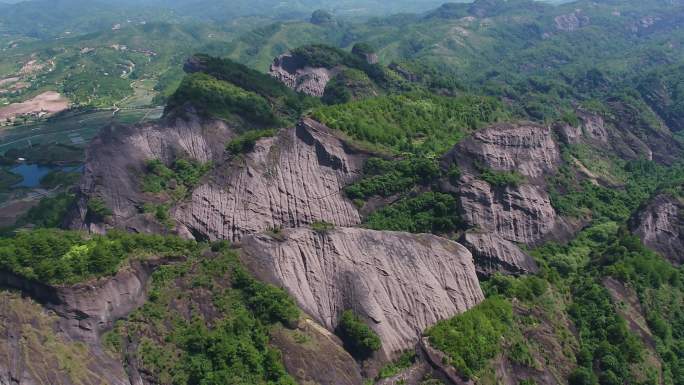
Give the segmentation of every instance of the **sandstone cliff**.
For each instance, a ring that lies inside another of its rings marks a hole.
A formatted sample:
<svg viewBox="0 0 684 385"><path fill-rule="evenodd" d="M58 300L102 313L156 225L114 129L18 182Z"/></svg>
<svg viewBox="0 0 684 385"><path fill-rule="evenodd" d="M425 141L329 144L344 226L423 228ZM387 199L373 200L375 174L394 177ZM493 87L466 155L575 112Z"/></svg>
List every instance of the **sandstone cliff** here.
<svg viewBox="0 0 684 385"><path fill-rule="evenodd" d="M644 245L659 253L678 266L684 262L684 216L682 215L684 206L680 200L669 195L662 194L656 197L642 210L632 218L632 227L635 234L640 237Z"/></svg>
<svg viewBox="0 0 684 385"><path fill-rule="evenodd" d="M74 211L69 219L69 227L103 233L105 225L87 217L87 205L89 200L94 198L101 199L105 205L112 213L106 225L138 232L164 232L163 228L148 219L141 211L142 204L150 199L141 192L141 177L144 172L146 160L159 159L168 163L180 156L201 162L219 162L224 156L226 141L235 136L234 129L222 121L201 119L190 109L181 115L168 117L156 123L132 126L114 126L106 128L93 141L87 151L83 177L80 183L78 209Z"/></svg>
<svg viewBox="0 0 684 385"><path fill-rule="evenodd" d="M269 74L283 83L293 90L317 97L322 97L328 83L334 76L340 72L339 68L328 69L326 68L313 68L309 66L299 58L287 53L276 58L270 68Z"/></svg>
<svg viewBox="0 0 684 385"><path fill-rule="evenodd" d="M512 242L507 241L492 233L467 232L462 237L460 241L464 246L470 250L473 255L478 275L487 276L497 272L504 272L514 274L530 274L538 272L538 267L533 258L528 255Z"/></svg>
<svg viewBox="0 0 684 385"><path fill-rule="evenodd" d="M107 355L99 347L76 340L60 329L61 318L52 314L31 299L25 298L18 293L0 291L0 348L0 385L33 385L66 384L99 385L105 383L113 385L131 385L121 362Z"/></svg>
<svg viewBox="0 0 684 385"><path fill-rule="evenodd" d="M8 272L0 272L0 288L6 288L17 290L41 303L45 308L53 311L60 316L59 323L60 329L72 338L90 343L96 343L101 333L111 328L114 321L124 317L144 303L147 297L147 284L154 269L166 261L158 260L147 260L145 261L133 261L112 277L106 277L75 285L54 286L43 284L25 279Z"/></svg>
<svg viewBox="0 0 684 385"><path fill-rule="evenodd" d="M281 130L277 136L260 140L253 151L233 159L226 159L225 145L235 134L232 128L220 121L202 121L190 112L184 118L168 119L157 124L128 127L112 127L104 131L88 149L84 176L80 185L78 210L73 211L69 226L101 233L111 227L140 232L164 233L168 230L140 209L146 203L161 203L160 198L141 192L141 182L146 160L159 159L167 164L179 157L190 158L204 163L210 161L216 166L186 201L171 209L172 215L179 223L174 227L180 235L200 238L238 240L244 235L273 228L294 227L324 220L340 226L353 226L360 223L361 219L356 207L340 193L343 187L357 179L367 155L353 149L342 141L328 128L307 118L294 127ZM88 217L88 200L101 199L112 214L103 224Z"/></svg>
<svg viewBox="0 0 684 385"><path fill-rule="evenodd" d="M113 385L130 385L132 380L121 361L103 351L100 344L100 338L103 332L110 329L115 321L125 317L144 303L147 298L148 281L155 266L168 261L156 260L134 261L115 275L71 286L50 286L28 280L6 272L0 273L0 287L4 289L16 289L27 299L6 291L0 292L0 329L6 337L0 340L0 353L12 358L6 362L0 361L0 384L52 384L56 383L100 385L103 381Z"/></svg>
<svg viewBox="0 0 684 385"><path fill-rule="evenodd" d="M257 235L245 238L243 242L245 261L259 278L283 287L295 298L301 308L329 330L334 330L343 311L351 309L368 321L370 327L377 332L383 343L383 353L390 358L404 350L414 347L425 329L440 320L459 314L480 302L483 298L470 253L459 244L433 235L417 235L350 228L340 228L321 233L307 228L283 230L279 236Z"/></svg>
<svg viewBox="0 0 684 385"><path fill-rule="evenodd" d="M276 228L297 227L319 221L325 221L338 226L353 226L361 223L361 218L354 204L343 195L342 189L359 177L367 155L354 150L344 143L328 128L310 119L304 119L296 127L282 130L276 137L263 139L257 143L254 150L240 158L216 168L207 181L196 188L190 200L175 211L174 215L180 224L193 233L211 239L227 239L237 241L245 235Z"/></svg>
<svg viewBox="0 0 684 385"><path fill-rule="evenodd" d="M462 170L462 174L455 187L459 195L462 215L468 226L495 234L503 240L528 244L537 244L544 240L564 232L565 224L552 207L545 185L545 177L555 172L561 161L559 146L555 142L550 128L528 123L500 124L483 129L459 144L444 156L442 164L445 169L455 166ZM516 173L523 179L520 183L503 186L492 185L481 178L480 174L486 170L495 172Z"/></svg>

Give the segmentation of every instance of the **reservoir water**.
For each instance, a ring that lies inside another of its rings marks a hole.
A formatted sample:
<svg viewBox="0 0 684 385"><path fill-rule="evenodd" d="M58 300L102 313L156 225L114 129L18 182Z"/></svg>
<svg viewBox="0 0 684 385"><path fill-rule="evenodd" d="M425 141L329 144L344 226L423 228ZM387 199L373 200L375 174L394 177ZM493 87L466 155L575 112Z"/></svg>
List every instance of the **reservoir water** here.
<svg viewBox="0 0 684 385"><path fill-rule="evenodd" d="M21 164L16 166L10 170L11 172L20 175L24 179L13 187L21 187L34 188L40 186L40 180L49 173L53 171L60 170L66 172L81 172L84 166L48 166L33 164Z"/></svg>

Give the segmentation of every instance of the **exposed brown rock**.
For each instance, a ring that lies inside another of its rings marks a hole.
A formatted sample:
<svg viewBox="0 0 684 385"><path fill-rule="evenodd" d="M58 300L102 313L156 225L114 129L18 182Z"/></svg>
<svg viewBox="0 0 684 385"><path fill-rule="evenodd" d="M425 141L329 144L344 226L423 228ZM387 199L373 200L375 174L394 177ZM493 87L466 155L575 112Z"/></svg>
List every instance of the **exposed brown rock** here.
<svg viewBox="0 0 684 385"><path fill-rule="evenodd" d="M305 119L294 128L282 130L276 137L260 140L252 151L237 161L216 169L207 181L196 188L190 201L177 209L174 214L180 224L196 234L212 239L238 240L245 235L276 228L298 227L318 221L325 221L338 226L353 226L361 223L361 217L353 203L344 196L342 189L359 177L367 155L353 150L342 141L328 128L310 119Z"/></svg>
<svg viewBox="0 0 684 385"><path fill-rule="evenodd" d="M484 276L489 276L497 272L516 274L522 274L535 273L539 270L533 258L528 255L512 242L507 241L492 233L468 232L461 237L461 243L470 250L473 255L478 274Z"/></svg>
<svg viewBox="0 0 684 385"><path fill-rule="evenodd" d="M211 161L218 163L223 159L226 142L235 136L234 130L224 122L215 120L201 120L190 110L181 116L168 118L157 123L129 126L114 126L106 128L91 144L86 152L86 163L84 167L84 175L80 183L78 208L72 212L68 225L72 228L102 232L109 226L139 232L164 232L165 230L141 212L140 206L151 199L141 192L141 177L145 170L146 162L153 159L159 159L168 164L173 160L180 157L192 159L201 162ZM112 213L106 227L101 223L94 223L87 216L87 202L94 198L101 199Z"/></svg>
<svg viewBox="0 0 684 385"><path fill-rule="evenodd" d="M82 343L59 330L60 318L50 313L32 300L23 297L18 293L0 291L0 357L0 384L7 385L80 384L85 385L99 385L105 383L113 385L131 385L122 364L105 353L97 346Z"/></svg>
<svg viewBox="0 0 684 385"><path fill-rule="evenodd" d="M499 188L493 187L488 183L466 174L460 181L460 203L463 211L462 216L468 225L482 231L494 233L504 240L528 244L537 244L543 240L558 235L564 226L562 219L557 215L551 204L549 196L543 187L529 184Z"/></svg>
<svg viewBox="0 0 684 385"><path fill-rule="evenodd" d="M305 228L283 230L277 237L258 235L244 238L243 248L247 256L244 260L258 277L283 287L295 298L301 308L329 330L334 330L343 311L351 309L368 322L371 328L377 332L383 343L382 352L388 357L394 357L417 343L424 330L438 321L461 313L482 301L483 295L478 282L471 254L459 244L433 235L384 232L353 228L340 228L321 233Z"/></svg>
<svg viewBox="0 0 684 385"><path fill-rule="evenodd" d="M607 290L616 306L616 310L619 315L627 321L627 324L631 331L641 339L645 347L644 363L657 374L659 384L663 384L662 363L658 355L656 341L648 326L641 303L637 294L633 288L626 286L620 281L609 277L602 280L603 285ZM646 381L646 375L642 373L634 373L638 376L642 376L638 381Z"/></svg>
<svg viewBox="0 0 684 385"><path fill-rule="evenodd" d="M354 359L341 347L341 341L333 334L310 319L301 320L299 327L295 331L277 327L271 334L272 338L271 342L281 350L284 364L286 368L299 384L340 385L362 385L363 381L359 367Z"/></svg>
<svg viewBox="0 0 684 385"><path fill-rule="evenodd" d="M511 124L507 123L493 125L478 132L458 145L444 157L452 163L458 163L471 170L476 163L484 167L499 171L516 171L530 179L537 179L556 170L560 162L560 153L558 145L554 142L551 128L530 123Z"/></svg>
<svg viewBox="0 0 684 385"><path fill-rule="evenodd" d="M460 196L460 204L463 218L469 227L492 233L507 241L529 244L536 244L546 239L565 235L565 224L552 207L546 188L546 176L554 174L561 162L559 146L555 143L551 128L529 123L499 124L483 129L459 144L443 157L442 164L446 170L456 164L462 171L462 175L455 188ZM518 185L500 186L493 186L478 177L482 169L488 169L500 172L516 172L526 179Z"/></svg>
<svg viewBox="0 0 684 385"><path fill-rule="evenodd" d="M642 210L633 218L631 222L634 233L638 236L646 246L662 255L676 265L681 265L684 261L684 217L682 214L684 206L680 200L669 195L661 194L656 197Z"/></svg>
<svg viewBox="0 0 684 385"><path fill-rule="evenodd" d="M137 308L143 305L147 297L147 283L155 267L160 264L161 260L149 260L144 262L135 261L112 277L106 277L75 285L53 286L25 279L8 272L0 272L0 287L19 290L39 302L45 307L60 316L59 321L60 328L72 338L91 343L96 343L101 333L111 328L114 321L124 317Z"/></svg>
<svg viewBox="0 0 684 385"><path fill-rule="evenodd" d="M576 144L581 142L583 135L582 126L575 126L565 123L554 125L554 129L558 135L561 142L567 145L571 145Z"/></svg>
<svg viewBox="0 0 684 385"><path fill-rule="evenodd" d="M150 259L143 261L134 261L111 277L105 277L74 285L52 286L28 280L7 272L0 272L0 288L17 290L30 299L20 299L7 291L0 291L0 332L7 331L0 340L0 351L14 358L5 364L0 360L0 384L51 384L55 383L100 385L105 378L107 383L115 385L139 384L133 379L141 377L134 370L127 374L122 361L101 350L100 339L102 333L112 328L114 322L125 317L143 304L147 298L148 282L154 269L161 264L171 261L159 259Z"/></svg>
<svg viewBox="0 0 684 385"><path fill-rule="evenodd" d="M280 81L293 90L317 97L322 97L328 83L333 77L339 73L340 69L312 68L298 58L286 53L276 58L270 68L269 74Z"/></svg>
<svg viewBox="0 0 684 385"><path fill-rule="evenodd" d="M215 168L194 191L188 201L171 210L178 223L174 230L182 236L215 239L239 240L243 235L275 228L300 226L319 221L326 221L341 226L352 226L361 223L361 218L355 206L340 192L345 186L358 178L367 155L350 148L328 128L307 118L294 127L282 130L276 137L259 140L252 152L226 162L225 145L234 135L232 128L220 121L203 121L188 113L186 118L166 121L158 124L129 127L112 127L103 132L88 149L84 176L80 185L80 198L78 208L71 214L70 227L101 233L112 227L139 232L162 233L169 231L157 223L151 215L142 213L141 208L145 202L159 203L157 197L141 192L141 178L148 160L159 159L168 164L179 156L203 162L213 161ZM94 198L102 199L113 214L105 223L92 222L87 214L87 201Z"/></svg>

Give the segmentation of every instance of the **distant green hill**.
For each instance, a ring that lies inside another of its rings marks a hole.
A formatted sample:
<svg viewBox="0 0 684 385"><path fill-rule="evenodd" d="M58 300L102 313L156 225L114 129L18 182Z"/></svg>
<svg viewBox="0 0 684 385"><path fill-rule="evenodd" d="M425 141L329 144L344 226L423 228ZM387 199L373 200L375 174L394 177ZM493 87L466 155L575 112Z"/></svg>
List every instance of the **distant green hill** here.
<svg viewBox="0 0 684 385"><path fill-rule="evenodd" d="M0 58L0 78L18 76L28 87L17 92L4 95L11 101L23 100L32 95L47 89L64 93L73 103L106 107L114 105L124 107L132 103L152 104L152 98L156 96L164 97L171 94L182 78L182 64L188 56L197 51L214 52L221 49L222 43L232 35L224 30L204 24L186 24L148 23L124 26L119 30L109 30L55 41L22 43L14 48L6 48ZM36 66L33 72L27 73L26 64L34 60ZM135 101L141 98L147 102Z"/></svg>
<svg viewBox="0 0 684 385"><path fill-rule="evenodd" d="M446 4L424 15L400 15L373 19L363 22L346 22L327 25L313 25L307 22L277 23L242 35L232 43L229 57L262 70L268 69L271 58L300 45L320 42L348 49L358 41L366 42L377 48L380 62L385 64L396 63L407 76L430 83L434 88L475 90L520 101L521 113L541 120L557 118L573 101L605 97L604 91L622 87L633 88L634 82L643 84L641 90L653 94L646 100L653 106L666 95L674 101L666 101L666 120L675 122L684 116L678 101L684 98L678 90L679 79L656 70L664 64L672 65L675 69L684 62L684 51L681 45L684 40L684 6L681 2L618 0L603 2L580 1L559 5L526 0L479 0L468 4ZM651 85L642 78L652 71L659 72L664 84L660 92L646 91ZM606 84L594 84L596 75Z"/></svg>

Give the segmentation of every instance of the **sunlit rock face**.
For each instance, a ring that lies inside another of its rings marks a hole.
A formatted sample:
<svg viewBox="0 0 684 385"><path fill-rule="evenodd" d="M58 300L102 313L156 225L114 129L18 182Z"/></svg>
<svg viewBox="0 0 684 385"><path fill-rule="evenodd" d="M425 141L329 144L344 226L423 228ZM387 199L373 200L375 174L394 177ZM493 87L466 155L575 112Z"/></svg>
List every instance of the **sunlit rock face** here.
<svg viewBox="0 0 684 385"><path fill-rule="evenodd" d="M369 326L378 333L383 343L382 350L389 357L395 357L403 351L414 347L425 329L439 321L463 312L481 302L483 298L470 252L458 243L433 235L369 230L356 228L337 228L322 232L306 228L284 230L276 235L258 235L247 237L242 242L245 262L259 278L285 288L295 299L301 308L329 330L334 330L343 311L350 309L368 321Z"/></svg>

